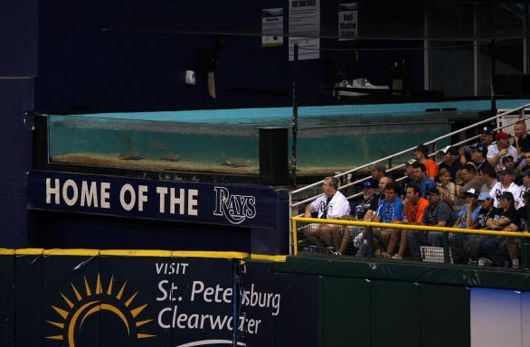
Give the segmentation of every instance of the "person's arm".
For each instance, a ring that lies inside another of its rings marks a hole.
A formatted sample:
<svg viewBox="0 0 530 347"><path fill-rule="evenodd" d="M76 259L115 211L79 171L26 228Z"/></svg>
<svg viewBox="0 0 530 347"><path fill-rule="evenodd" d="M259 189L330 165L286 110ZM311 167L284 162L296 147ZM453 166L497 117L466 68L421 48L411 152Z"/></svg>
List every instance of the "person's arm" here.
<svg viewBox="0 0 530 347"><path fill-rule="evenodd" d="M504 148L500 150L495 154L493 153L490 154L488 151L487 159L490 164L494 167L496 167L502 157L503 157L508 153L508 149Z"/></svg>
<svg viewBox="0 0 530 347"><path fill-rule="evenodd" d="M511 218L504 216L502 216L499 220L489 219L488 220L486 224L488 227L496 229L499 228L506 226L511 223Z"/></svg>
<svg viewBox="0 0 530 347"><path fill-rule="evenodd" d="M311 217L314 210L313 207L312 203L311 203L307 205L305 209L304 217L309 218Z"/></svg>

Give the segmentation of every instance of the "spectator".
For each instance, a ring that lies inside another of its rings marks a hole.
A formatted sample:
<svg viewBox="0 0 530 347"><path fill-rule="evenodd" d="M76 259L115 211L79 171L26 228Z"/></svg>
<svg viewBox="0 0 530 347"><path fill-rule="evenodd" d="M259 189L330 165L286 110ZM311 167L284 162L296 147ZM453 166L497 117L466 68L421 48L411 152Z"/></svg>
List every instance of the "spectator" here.
<svg viewBox="0 0 530 347"><path fill-rule="evenodd" d="M477 200L479 191L472 188L463 193L466 197L466 202L458 212L457 219L452 227L459 228L472 228L475 226L477 218L480 212L481 207L477 205ZM457 263L466 263L471 257L469 250L468 240L471 235L458 233L453 233L449 235L449 240L453 254L454 261Z"/></svg>
<svg viewBox="0 0 530 347"><path fill-rule="evenodd" d="M439 166L439 172L438 177L440 177L440 173L441 169L445 169L449 171L451 176L452 181L456 180L458 170L463 166L458 159L459 158L459 154L458 150L454 147L449 146L439 151L441 152L443 162Z"/></svg>
<svg viewBox="0 0 530 347"><path fill-rule="evenodd" d="M456 191L456 186L451 180L451 175L447 168L440 168L437 186L441 194L441 199L446 202L449 206L453 207Z"/></svg>
<svg viewBox="0 0 530 347"><path fill-rule="evenodd" d="M489 219L493 219L497 213L497 209L494 208L493 204L493 200L489 195L489 193L483 193L479 194L478 201L480 205L480 209L473 226L474 229L485 229L487 228L486 224ZM481 263L485 264L492 263L489 259L485 257L485 253L483 249L483 245L486 240L492 236L476 234L471 234L467 236L466 249L468 256L470 260L481 260Z"/></svg>
<svg viewBox="0 0 530 347"><path fill-rule="evenodd" d="M405 163L404 172L405 178L401 181L402 183L403 190L405 194L408 187L409 186L413 184L415 185L415 180L413 163L416 161L412 159Z"/></svg>
<svg viewBox="0 0 530 347"><path fill-rule="evenodd" d="M441 201L440 193L437 187L433 187L429 189L428 194L429 205L424 212L422 224L428 226L446 227L450 219L451 213L451 209L445 202ZM408 234L409 247L412 260L421 260L420 248L422 245L439 246L443 246L444 244L445 237L443 232L429 231L409 231Z"/></svg>
<svg viewBox="0 0 530 347"><path fill-rule="evenodd" d="M427 176L426 168L425 165L419 162L415 162L413 165L414 170L415 184L419 187L421 196L424 197L426 196L426 192L431 188L436 186L435 182Z"/></svg>
<svg viewBox="0 0 530 347"><path fill-rule="evenodd" d="M494 132L492 128L488 126L483 126L480 130L480 134L479 141L473 143L469 146L465 146L465 152L469 154L471 154L472 148L477 146L481 146L487 150L487 147L493 143L493 138ZM463 166L467 161L462 162L462 158L461 161ZM486 155L483 156L486 157Z"/></svg>
<svg viewBox="0 0 530 347"><path fill-rule="evenodd" d="M378 209L374 218L373 222L390 223L399 223L402 221L403 213L403 206L402 201L399 197L399 186L394 183L390 183L385 186L384 193L384 199L379 204ZM394 250L399 239L399 234L394 229L374 229L373 236L374 234L374 239L378 240L380 244L378 248L383 250L386 245L386 252L382 251L382 255L385 257L390 257Z"/></svg>
<svg viewBox="0 0 530 347"><path fill-rule="evenodd" d="M502 163L501 159L507 155L511 155L516 162L518 158L518 154L516 148L510 145L509 139L510 135L502 131L500 131L495 135L496 143L488 146L487 158L489 162L495 169L498 172L502 171Z"/></svg>
<svg viewBox="0 0 530 347"><path fill-rule="evenodd" d="M482 185L481 181L477 178L475 165L468 163L460 170L463 185L457 193L457 197L455 200L455 205L454 209L459 210L465 202L466 197L464 193L471 189L475 189L475 191L479 191Z"/></svg>
<svg viewBox="0 0 530 347"><path fill-rule="evenodd" d="M489 193L493 188L493 187L497 182L496 175L494 169L490 166L486 166L478 170L478 178L482 183L480 190L481 193L485 192Z"/></svg>
<svg viewBox="0 0 530 347"><path fill-rule="evenodd" d="M490 196L494 199L494 206L499 209L500 203L499 199L502 193L506 192L510 192L515 199L516 207L518 207L523 202L520 198L520 187L514 183L514 178L513 171L509 169L504 169L500 174L500 181L495 184L490 192Z"/></svg>
<svg viewBox="0 0 530 347"><path fill-rule="evenodd" d="M528 231L528 208L526 207L528 203L529 194L525 193L523 196L524 205L517 210L517 214L511 224L503 230L507 231L521 231L525 232ZM519 268L519 260L517 254L517 244L519 241L519 239L514 237L506 237L505 242L507 251L511 264L513 268Z"/></svg>
<svg viewBox="0 0 530 347"><path fill-rule="evenodd" d="M385 176L386 176L386 166L382 163L376 163L372 169L371 173L372 175L372 179L379 183L380 179Z"/></svg>
<svg viewBox="0 0 530 347"><path fill-rule="evenodd" d="M487 147L479 144L472 147L471 148L470 157L477 170L477 171L483 168L490 168L494 171L495 171L493 167L488 161L486 158L487 156Z"/></svg>
<svg viewBox="0 0 530 347"><path fill-rule="evenodd" d="M415 150L415 158L417 161L425 166L427 174L427 176L433 180L437 177L438 173L438 166L434 160L428 158L428 149L427 145L419 144Z"/></svg>
<svg viewBox="0 0 530 347"><path fill-rule="evenodd" d="M378 205L384 198L384 190L386 186L387 185L394 182L393 178L389 176L385 176L380 179L378 184L378 188L376 191L376 192L378 195Z"/></svg>
<svg viewBox="0 0 530 347"><path fill-rule="evenodd" d="M487 220L486 225L489 229L498 230L502 230L507 229L510 225L516 221L517 215L515 208L514 195L510 192L507 191L502 193L499 199L500 208L494 218ZM508 254L507 254L505 237L499 236L492 237L488 237L483 244L483 248L488 258L497 266L504 266L508 259Z"/></svg>
<svg viewBox="0 0 530 347"><path fill-rule="evenodd" d="M497 213L496 209L493 204L493 199L487 192L483 192L479 194L478 201L481 208L474 223L473 228L478 229L485 229L487 228L486 224L488 219L493 219L496 213Z"/></svg>
<svg viewBox="0 0 530 347"><path fill-rule="evenodd" d="M374 215L377 210L379 197L375 193L375 189L377 186L377 181L370 179L362 183L363 189L363 198L351 207L352 219L360 221L368 221L372 220ZM351 233L345 232L340 243L335 245L336 249L335 255L341 255L345 253L349 241L351 236L354 240L357 236L361 235L354 245L355 249L354 254L359 255L365 255L360 252L362 240L363 242L363 237L362 233L364 228L359 226L348 227ZM345 216L343 219L347 219Z"/></svg>
<svg viewBox="0 0 530 347"><path fill-rule="evenodd" d="M411 185L407 187L405 200L404 223L414 225L419 225L422 223L425 210L429 204L427 200L420 196L420 191L418 186L414 185ZM399 252L392 258L399 259L403 259L406 249L407 249L408 237L407 231L402 230L400 239Z"/></svg>
<svg viewBox="0 0 530 347"><path fill-rule="evenodd" d="M517 198L521 201L523 201L523 204L520 204L520 207L524 206L525 202L524 198L526 194L530 192L530 170L529 170L522 172L522 184L520 187L518 195L514 197L517 199Z"/></svg>
<svg viewBox="0 0 530 347"><path fill-rule="evenodd" d="M305 217L311 217L316 213L316 218L329 219L339 219L350 213L350 206L347 200L341 192L337 190L338 183L335 177L327 177L323 180L322 189L323 195L319 197L311 203L306 206L305 213ZM314 223L304 229L304 233L307 239L313 243L319 245L321 239L328 246L333 246L333 234L342 230L340 226L329 224L320 224Z"/></svg>
<svg viewBox="0 0 530 347"><path fill-rule="evenodd" d="M530 152L530 137L527 133L526 125L524 120L519 120L514 126L514 146L517 150L520 157L525 157L526 153Z"/></svg>

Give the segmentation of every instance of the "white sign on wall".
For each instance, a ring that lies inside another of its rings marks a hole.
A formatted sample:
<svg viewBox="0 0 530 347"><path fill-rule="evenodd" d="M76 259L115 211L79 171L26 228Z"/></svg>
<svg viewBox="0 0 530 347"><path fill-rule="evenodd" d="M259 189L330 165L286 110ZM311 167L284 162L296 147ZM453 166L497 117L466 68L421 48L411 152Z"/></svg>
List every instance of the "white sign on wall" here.
<svg viewBox="0 0 530 347"><path fill-rule="evenodd" d="M358 3L342 3L338 5L338 40L341 41L352 40L358 37Z"/></svg>
<svg viewBox="0 0 530 347"><path fill-rule="evenodd" d="M279 46L283 46L283 8L272 8L268 9L262 9L262 47Z"/></svg>
<svg viewBox="0 0 530 347"><path fill-rule="evenodd" d="M320 0L289 0L289 61L294 61L294 46L298 43L299 51L298 59L302 60L319 59L320 55Z"/></svg>

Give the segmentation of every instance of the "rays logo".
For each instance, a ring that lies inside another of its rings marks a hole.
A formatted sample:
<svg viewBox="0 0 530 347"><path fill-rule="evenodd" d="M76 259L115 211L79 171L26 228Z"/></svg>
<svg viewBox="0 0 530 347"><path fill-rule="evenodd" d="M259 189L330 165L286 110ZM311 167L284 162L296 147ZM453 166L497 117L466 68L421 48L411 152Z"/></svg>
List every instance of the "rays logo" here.
<svg viewBox="0 0 530 347"><path fill-rule="evenodd" d="M95 283L92 287L84 276L84 285L79 290L74 283L70 283L70 294L59 293L62 300L61 304L50 306L57 315L46 322L50 325L61 330L49 336L45 339L58 341L59 346L74 347L81 345L80 333L86 336L88 328L94 321L90 319L92 315L103 317L102 314L108 314L114 316L119 324L123 325L125 334L124 338L130 341L138 339L146 339L155 337L157 335L146 333L142 327L154 319L140 319L141 313L149 304L135 305L133 303L139 291L127 294L125 281L118 290L114 293L114 276L111 277L106 288L103 287L99 273ZM102 324L101 329L105 328Z"/></svg>
<svg viewBox="0 0 530 347"><path fill-rule="evenodd" d="M256 207L255 209L256 198L253 196L240 195L230 194L228 188L215 186L214 189L216 194L215 209L212 215L219 216L223 216L232 224L241 224L247 219L253 219L256 215Z"/></svg>

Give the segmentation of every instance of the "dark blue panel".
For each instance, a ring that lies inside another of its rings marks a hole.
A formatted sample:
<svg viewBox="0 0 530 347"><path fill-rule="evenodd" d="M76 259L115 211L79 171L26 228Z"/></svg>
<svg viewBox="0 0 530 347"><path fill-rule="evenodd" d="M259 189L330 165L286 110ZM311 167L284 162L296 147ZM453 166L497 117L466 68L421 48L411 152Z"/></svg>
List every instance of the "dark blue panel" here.
<svg viewBox="0 0 530 347"><path fill-rule="evenodd" d="M26 173L31 167L31 141L32 135L30 122L24 122L25 112L33 110L33 80L0 80L0 119L2 123L2 136L0 136L0 147L7 149L3 152L2 159L4 169L0 171L0 211L0 224L2 228L0 235L0 247L23 247L28 246L26 209Z"/></svg>
<svg viewBox="0 0 530 347"><path fill-rule="evenodd" d="M0 256L0 272L1 276L0 285L0 346L11 347L15 347L15 264L15 259L14 254L6 254L2 253Z"/></svg>
<svg viewBox="0 0 530 347"><path fill-rule="evenodd" d="M0 3L0 53L0 76L23 77L21 76L31 77L36 75L37 67L38 27L38 0L20 0L16 1L2 0ZM0 106L2 100L0 96Z"/></svg>
<svg viewBox="0 0 530 347"><path fill-rule="evenodd" d="M15 276L16 296L15 303L16 301L15 312L16 322L15 327L16 347L36 346L34 347L42 346L43 339L42 332L42 324L43 320L42 311L42 268L43 258L42 254L36 254L26 255L16 254L15 266L16 272Z"/></svg>

